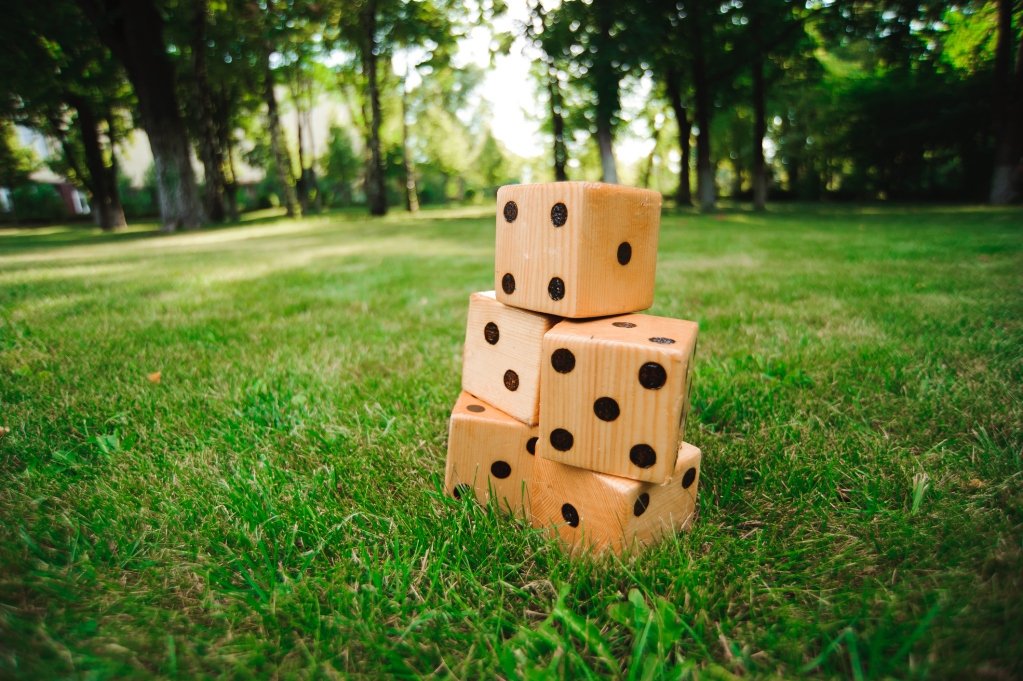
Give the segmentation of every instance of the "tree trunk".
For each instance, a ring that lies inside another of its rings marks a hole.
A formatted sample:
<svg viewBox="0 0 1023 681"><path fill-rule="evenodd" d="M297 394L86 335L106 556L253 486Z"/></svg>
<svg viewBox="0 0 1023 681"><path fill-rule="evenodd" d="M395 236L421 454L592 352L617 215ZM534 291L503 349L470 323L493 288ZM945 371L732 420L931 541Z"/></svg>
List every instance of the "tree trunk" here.
<svg viewBox="0 0 1023 681"><path fill-rule="evenodd" d="M1021 125L1020 120L1023 116L1023 40L1019 45L1014 74L1012 66L1013 35L1012 20L1013 0L998 0L998 32L996 50L994 103L995 161L989 200L994 205L1008 205L1015 199L1017 194L1015 183L1021 162Z"/></svg>
<svg viewBox="0 0 1023 681"><path fill-rule="evenodd" d="M78 124L82 139L88 176L87 188L92 196L92 204L97 213L98 225L106 232L127 225L119 197L116 182L116 165L108 166L104 160L98 130L98 121L90 105L83 100L73 98L72 103L77 112Z"/></svg>
<svg viewBox="0 0 1023 681"><path fill-rule="evenodd" d="M702 211L709 211L714 209L716 201L715 174L711 158L710 124L711 120L711 100L707 75L702 34L699 27L695 27L692 43L693 55L693 71L696 111L696 123L698 128L697 145L697 190L699 206ZM697 21L698 11L692 16L692 21Z"/></svg>
<svg viewBox="0 0 1023 681"><path fill-rule="evenodd" d="M597 128L597 139L601 163L601 181L608 183L618 183L618 178L613 150L613 135L609 121L598 121Z"/></svg>
<svg viewBox="0 0 1023 681"><path fill-rule="evenodd" d="M226 157L229 176L225 182L225 197L229 216L232 221L237 222L240 218L240 214L238 209L237 196L238 185L233 158L233 146L230 136L222 137L224 152Z"/></svg>
<svg viewBox="0 0 1023 681"><path fill-rule="evenodd" d="M307 191L311 192L313 199L313 208L318 212L322 211L322 197L319 191L317 174L315 170L316 152L311 112L314 102L311 94L304 112L306 122L305 127L310 159L309 167L304 172L307 183Z"/></svg>
<svg viewBox="0 0 1023 681"><path fill-rule="evenodd" d="M298 100L296 97L296 131L298 144L297 149L300 174L296 182L297 195L301 211L304 215L309 212L310 200L310 189L306 169L304 149L304 140L301 109L298 105Z"/></svg>
<svg viewBox="0 0 1023 681"><path fill-rule="evenodd" d="M282 185L285 197L286 212L287 216L292 217L301 216L301 211L296 194L290 156L285 145L282 132L274 87L274 80L270 64L270 52L269 47L266 53L264 75L264 98L267 108L271 147L278 178Z"/></svg>
<svg viewBox="0 0 1023 681"><path fill-rule="evenodd" d="M548 62L548 76L547 85L551 114L553 137L553 162L555 181L568 181L566 167L568 159L567 148L565 141L565 123L562 106L560 88L555 67L552 63Z"/></svg>
<svg viewBox="0 0 1023 681"><path fill-rule="evenodd" d="M78 0L79 4L96 27L101 38L124 67L138 100L141 121L149 139L155 166L162 226L164 231L201 227L202 209L191 164L188 135L177 103L174 68L167 56L163 32L163 21L153 0Z"/></svg>
<svg viewBox="0 0 1023 681"><path fill-rule="evenodd" d="M370 115L367 145L369 153L366 182L367 199L371 215L381 216L387 213L387 202L385 176L380 140L380 130L382 118L377 68L378 62L376 30L377 32L377 0L368 0L361 12L361 20L365 42L362 46L361 56L370 108Z"/></svg>
<svg viewBox="0 0 1023 681"><path fill-rule="evenodd" d="M619 108L619 75L609 53L601 55L600 45L611 47L614 43L611 32L614 22L613 12L614 4L613 0L597 0L592 7L596 14L599 34L598 48L589 77L596 92L596 134L601 163L602 181L608 183L619 183L613 148L614 131L612 121Z"/></svg>
<svg viewBox="0 0 1023 681"><path fill-rule="evenodd" d="M743 178L745 171L740 157L737 153L732 160L733 175L731 192L731 196L734 200L738 200L742 196Z"/></svg>
<svg viewBox="0 0 1023 681"><path fill-rule="evenodd" d="M220 156L216 138L216 128L213 118L214 114L207 74L206 58L207 42L207 0L196 0L192 25L192 69L195 87L194 91L199 137L198 141L199 155L204 168L205 192L204 202L207 218L220 223L225 219L223 161Z"/></svg>
<svg viewBox="0 0 1023 681"><path fill-rule="evenodd" d="M662 127L658 127L656 123L656 116L653 116L651 122L653 129L653 145L649 154L646 160L640 181L640 186L644 188L649 188L651 183L651 179L656 156L662 133Z"/></svg>
<svg viewBox="0 0 1023 681"><path fill-rule="evenodd" d="M406 201L406 209L413 213L418 212L419 206L414 164L409 149L409 130L407 114L407 94L405 85L407 81L407 73L402 82L401 93L402 139L402 152L405 175Z"/></svg>
<svg viewBox="0 0 1023 681"><path fill-rule="evenodd" d="M763 144L766 133L766 98L764 76L764 56L758 45L755 51L752 69L754 112L753 166L752 171L753 198L754 210L761 211L766 209L768 182L766 163L764 153ZM756 41L759 35L759 15L755 11L752 28Z"/></svg>
<svg viewBox="0 0 1023 681"><path fill-rule="evenodd" d="M676 205L681 206L687 206L692 204L690 171L691 151L691 125L683 101L679 84L679 75L671 68L666 75L666 85L670 103L677 122L681 160L679 175L679 182L676 192Z"/></svg>

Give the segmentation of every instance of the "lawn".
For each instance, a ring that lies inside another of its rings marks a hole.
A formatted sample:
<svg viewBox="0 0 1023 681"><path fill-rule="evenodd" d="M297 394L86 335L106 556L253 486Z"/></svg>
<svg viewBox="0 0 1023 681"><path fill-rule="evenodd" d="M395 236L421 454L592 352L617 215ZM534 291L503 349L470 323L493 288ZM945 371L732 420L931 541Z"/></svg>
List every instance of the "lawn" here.
<svg viewBox="0 0 1023 681"><path fill-rule="evenodd" d="M468 293L493 287L493 210L464 209L369 220L354 213L291 221L266 218L238 226L167 236L144 229L107 236L80 227L0 231L0 425L11 429L0 444L0 677L458 677L615 676L684 677L1019 678L1023 668L1023 212L979 208L779 207L765 216L733 210L714 216L668 213L663 221L654 314L695 319L701 329L687 439L704 450L698 518L691 530L627 560L572 558L526 525L441 492L448 412L457 397Z"/></svg>

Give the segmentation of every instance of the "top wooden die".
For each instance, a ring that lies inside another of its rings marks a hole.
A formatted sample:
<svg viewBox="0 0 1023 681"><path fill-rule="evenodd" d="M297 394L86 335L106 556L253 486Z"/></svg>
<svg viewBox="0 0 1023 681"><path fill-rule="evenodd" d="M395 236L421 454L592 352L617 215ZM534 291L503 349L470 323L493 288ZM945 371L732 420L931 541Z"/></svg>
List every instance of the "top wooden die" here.
<svg viewBox="0 0 1023 681"><path fill-rule="evenodd" d="M582 318L626 313L646 309L652 304L660 217L661 197L658 192L609 184L582 182L559 182L555 183L503 186L497 192L498 205L495 269L496 299L508 305L570 318Z"/></svg>

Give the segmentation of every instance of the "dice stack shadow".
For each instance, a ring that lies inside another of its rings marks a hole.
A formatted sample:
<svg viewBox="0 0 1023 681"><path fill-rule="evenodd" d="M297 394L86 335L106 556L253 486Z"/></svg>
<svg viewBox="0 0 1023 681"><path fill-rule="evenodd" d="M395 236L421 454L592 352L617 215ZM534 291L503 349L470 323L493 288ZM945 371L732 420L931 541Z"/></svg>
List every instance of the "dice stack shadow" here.
<svg viewBox="0 0 1023 681"><path fill-rule="evenodd" d="M462 390L450 417L445 489L458 499L470 494L484 504L493 499L502 510L523 516L560 539L569 549L621 552L650 544L689 525L695 515L701 451L683 440L697 339L697 323L636 313L652 305L662 196L653 191L598 183L562 182L501 187L497 195L495 290L470 295L462 374Z"/></svg>

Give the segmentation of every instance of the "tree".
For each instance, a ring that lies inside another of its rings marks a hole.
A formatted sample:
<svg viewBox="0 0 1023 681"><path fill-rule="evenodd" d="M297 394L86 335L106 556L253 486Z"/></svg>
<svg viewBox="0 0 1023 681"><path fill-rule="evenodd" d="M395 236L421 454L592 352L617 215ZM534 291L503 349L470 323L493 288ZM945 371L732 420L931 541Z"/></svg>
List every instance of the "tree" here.
<svg viewBox="0 0 1023 681"><path fill-rule="evenodd" d="M802 27L806 17L805 5L788 0L763 0L755 3L746 3L740 11L735 14L733 21L747 26L742 39L743 50L738 50L742 60L749 62L753 114L752 167L751 171L754 209L763 211L766 207L769 180L764 151L764 143L767 133L768 87L777 74L773 69L769 72L773 58L784 60L798 53L806 55L812 54L812 48Z"/></svg>
<svg viewBox="0 0 1023 681"><path fill-rule="evenodd" d="M693 42L689 24L693 20L672 0L652 0L642 5L643 15L635 30L643 31L637 42L641 45L642 61L651 71L655 80L661 83L663 92L675 118L679 151L681 158L678 182L675 193L676 205L687 206L692 203L690 170L691 164L691 148L692 122L690 114L692 102L692 88ZM670 38L661 38L665 30Z"/></svg>
<svg viewBox="0 0 1023 681"><path fill-rule="evenodd" d="M1013 43L1016 39L1016 33L1013 28L1013 0L997 0L998 27L995 61L993 98L994 108L995 159L989 199L992 204L1003 205L1011 203L1017 197L1017 184L1023 177L1023 40L1019 40L1013 59Z"/></svg>
<svg viewBox="0 0 1023 681"><path fill-rule="evenodd" d="M115 110L129 106L130 98L123 85L123 74L112 62L106 49L90 34L79 29L83 19L74 5L56 0L41 0L35 3L7 3L0 10L7 19L0 29L0 37L7 45L18 46L0 64L0 71L6 115L51 137L60 144L61 156L54 164L60 172L90 193L98 225L106 231L126 224L116 182L117 165L114 151L119 125Z"/></svg>
<svg viewBox="0 0 1023 681"><path fill-rule="evenodd" d="M361 102L361 117L365 131L367 157L366 176L366 193L371 215L383 215L387 212L386 174L381 139L381 129L383 124L382 87L389 79L388 69L381 70L380 63L388 64L396 49L418 47L429 53L445 54L458 38L452 19L455 13L452 7L439 0L342 0L337 19L339 39L356 53L356 63L348 71L358 77Z"/></svg>
<svg viewBox="0 0 1023 681"><path fill-rule="evenodd" d="M175 87L176 75L168 57L164 34L164 22L153 0L76 0L96 29L101 40L124 68L138 101L140 119L149 139L155 165L162 225L164 232L201 227L203 215L191 163L188 135L179 106Z"/></svg>
<svg viewBox="0 0 1023 681"><path fill-rule="evenodd" d="M688 189L689 132L694 122L697 130L697 197L701 210L712 210L716 202L715 171L711 153L711 129L714 111L715 92L730 73L735 71L734 65L727 60L724 45L728 40L721 33L724 20L718 6L705 0L651 0L643 6L643 19L636 24L644 29L637 37L646 61L653 65L655 74L663 83L676 118L679 134L679 144L683 159L676 199L683 205L689 202ZM694 117L689 119L685 93L691 91ZM667 38L653 38L654 34L667 31Z"/></svg>
<svg viewBox="0 0 1023 681"><path fill-rule="evenodd" d="M550 26L546 12L540 0L530 3L530 19L524 27L526 37L542 55L542 60L539 66L541 80L547 99L547 104L550 115L549 124L552 137L552 166L555 181L568 181L566 166L568 162L563 91L564 70L559 66L558 56L566 39L564 26Z"/></svg>
<svg viewBox="0 0 1023 681"><path fill-rule="evenodd" d="M638 60L639 47L636 43L640 34L631 29L637 24L637 12L627 4L606 0L568 0L549 14L550 38L543 41L545 52L559 54L574 70L573 75L590 94L586 113L599 150L602 182L618 183L618 173L613 148L615 134L620 121L622 79L634 68Z"/></svg>
<svg viewBox="0 0 1023 681"><path fill-rule="evenodd" d="M352 186L356 180L361 163L352 145L350 136L344 128L336 124L330 126L326 152L321 162L324 169L334 202L346 205L352 202Z"/></svg>
<svg viewBox="0 0 1023 681"><path fill-rule="evenodd" d="M167 38L176 47L172 55L177 68L179 92L192 138L204 171L204 206L210 220L238 219L238 208L236 200L237 186L233 160L237 144L236 131L258 127L252 124L264 105L263 84L265 66L263 44L264 17L258 5L245 0L211 1L205 0L164 0L167 11ZM267 126L260 120L259 131L265 132Z"/></svg>
<svg viewBox="0 0 1023 681"><path fill-rule="evenodd" d="M29 176L39 165L38 159L31 149L24 147L19 143L14 125L8 120L0 119L0 187L7 188L15 188L29 181Z"/></svg>
<svg viewBox="0 0 1023 681"><path fill-rule="evenodd" d="M378 68L382 50L381 39L387 35L386 26L381 27L381 10L389 10L392 3L387 0L350 0L343 2L339 12L338 25L340 38L356 51L358 64L357 73L361 77L362 115L365 129L366 163L366 195L370 214L380 216L386 214L388 206L385 181L385 171L380 136L382 117Z"/></svg>
<svg viewBox="0 0 1023 681"><path fill-rule="evenodd" d="M220 35L211 35L211 25L215 29L217 25L213 20L214 13L207 0L190 0L177 8L185 30L180 44L187 46L189 52L187 62L181 70L189 77L180 78L187 93L185 100L193 128L199 157L204 169L204 206L206 217L219 223L236 210L227 197L224 147L218 136L217 113L214 97L214 84L211 75L210 61L217 63L221 46Z"/></svg>

